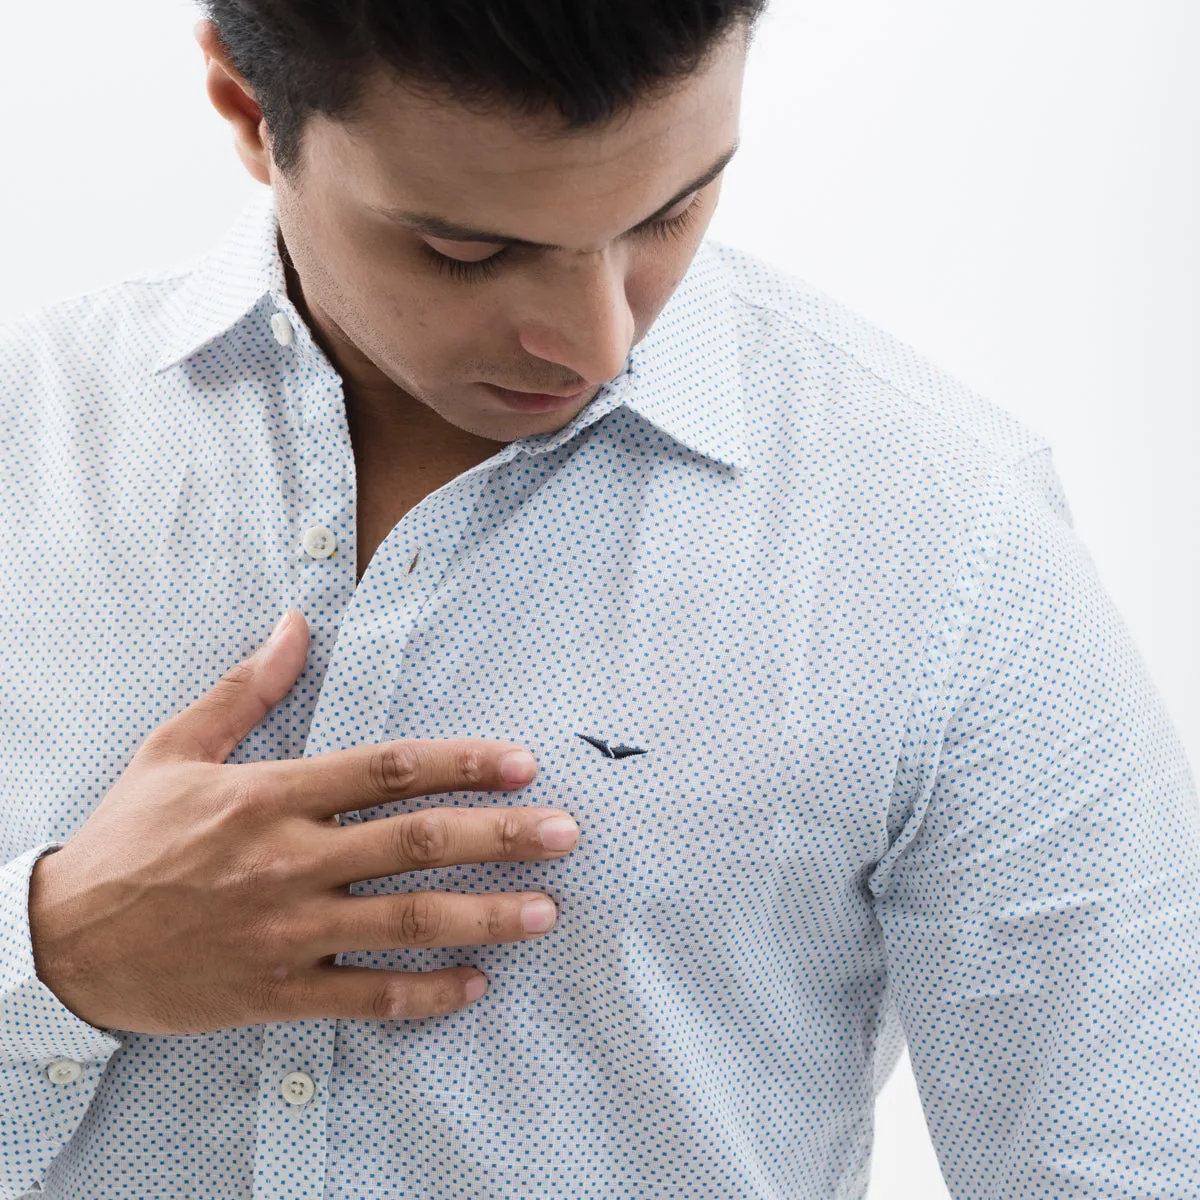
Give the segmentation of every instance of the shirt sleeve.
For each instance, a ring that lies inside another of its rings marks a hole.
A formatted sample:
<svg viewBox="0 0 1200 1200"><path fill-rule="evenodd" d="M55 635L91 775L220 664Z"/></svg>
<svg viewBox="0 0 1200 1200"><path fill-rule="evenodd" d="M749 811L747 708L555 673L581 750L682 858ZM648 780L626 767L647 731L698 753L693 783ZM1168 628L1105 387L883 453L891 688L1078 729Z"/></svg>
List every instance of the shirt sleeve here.
<svg viewBox="0 0 1200 1200"><path fill-rule="evenodd" d="M946 1183L956 1200L1182 1199L1196 1196L1200 1161L1200 806L1183 747L1132 640L1074 530L1047 453L1011 472L983 506L976 553L967 556L947 627L943 670L929 668L938 698L909 749L920 763L894 839L868 882L885 943L889 977L931 1139Z"/></svg>
<svg viewBox="0 0 1200 1200"><path fill-rule="evenodd" d="M72 1136L90 1104L109 1058L122 1045L118 1038L83 1021L60 1002L36 974L29 925L29 884L34 864L40 857L61 847L61 842L48 842L32 848L0 868L0 1200L17 1197L37 1187L51 1163Z"/></svg>

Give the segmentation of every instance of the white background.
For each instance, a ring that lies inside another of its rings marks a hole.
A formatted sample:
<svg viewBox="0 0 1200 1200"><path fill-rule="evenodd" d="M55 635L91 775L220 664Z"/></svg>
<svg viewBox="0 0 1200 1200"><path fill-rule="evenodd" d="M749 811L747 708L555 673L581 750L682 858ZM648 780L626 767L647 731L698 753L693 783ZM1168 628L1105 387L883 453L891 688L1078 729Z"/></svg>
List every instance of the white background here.
<svg viewBox="0 0 1200 1200"><path fill-rule="evenodd" d="M1162 691L1195 767L1200 761L1200 708L1194 683L1200 658L1193 614L1200 563L1198 452L1200 211L1200 6L1193 0L1009 0L992 6L951 0L775 0L752 53L740 155L729 171L712 236L773 260L872 320L1049 438L1078 528ZM204 251L221 235L253 189L203 91L202 59L190 33L199 14L187 0L67 0L59 4L8 6L0 90L0 318ZM881 1096L871 1200L936 1200L946 1197L906 1057Z"/></svg>

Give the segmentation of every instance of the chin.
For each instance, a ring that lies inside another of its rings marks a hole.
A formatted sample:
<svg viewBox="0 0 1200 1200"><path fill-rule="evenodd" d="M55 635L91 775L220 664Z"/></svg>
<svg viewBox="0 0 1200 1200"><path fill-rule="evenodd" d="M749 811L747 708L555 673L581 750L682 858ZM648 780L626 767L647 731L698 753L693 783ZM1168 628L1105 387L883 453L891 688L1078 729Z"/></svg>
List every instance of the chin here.
<svg viewBox="0 0 1200 1200"><path fill-rule="evenodd" d="M554 432L566 427L575 418L585 405L568 410L539 414L494 414L480 415L470 423L464 422L459 426L479 436L503 442L510 442L525 437Z"/></svg>
<svg viewBox="0 0 1200 1200"><path fill-rule="evenodd" d="M495 441L508 443L524 437L555 432L567 426L591 401L595 394L594 389L586 400L574 403L567 408L538 413L524 413L489 407L481 409L478 405L437 405L436 410L447 422L475 436Z"/></svg>

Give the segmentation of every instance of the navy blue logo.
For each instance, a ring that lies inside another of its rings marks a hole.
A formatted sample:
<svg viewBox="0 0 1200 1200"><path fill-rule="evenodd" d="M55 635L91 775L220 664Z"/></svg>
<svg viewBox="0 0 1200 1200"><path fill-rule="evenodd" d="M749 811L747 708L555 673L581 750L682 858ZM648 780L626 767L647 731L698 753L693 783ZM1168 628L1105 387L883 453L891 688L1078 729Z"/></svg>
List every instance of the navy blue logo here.
<svg viewBox="0 0 1200 1200"><path fill-rule="evenodd" d="M577 736L581 738L599 750L608 758L617 759L648 753L645 749L637 748L622 744L611 746L607 741L584 734L578 732Z"/></svg>

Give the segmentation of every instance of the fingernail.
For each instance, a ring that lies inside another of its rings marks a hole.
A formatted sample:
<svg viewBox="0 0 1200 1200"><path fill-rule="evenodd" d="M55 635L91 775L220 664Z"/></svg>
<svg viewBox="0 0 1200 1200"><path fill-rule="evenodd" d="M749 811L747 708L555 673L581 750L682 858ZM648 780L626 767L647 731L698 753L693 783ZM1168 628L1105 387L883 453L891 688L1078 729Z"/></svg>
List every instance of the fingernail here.
<svg viewBox="0 0 1200 1200"><path fill-rule="evenodd" d="M480 999L488 989L488 981L486 977L482 975L476 975L469 980L465 986L465 996L468 1003L474 1002Z"/></svg>
<svg viewBox="0 0 1200 1200"><path fill-rule="evenodd" d="M250 655L249 661L262 664L269 658L287 626L290 613L289 609L278 619L268 639L255 651Z"/></svg>
<svg viewBox="0 0 1200 1200"><path fill-rule="evenodd" d="M547 931L555 922L557 915L557 909L553 902L547 899L539 898L524 905L521 911L521 919L523 928L529 933L539 933Z"/></svg>
<svg viewBox="0 0 1200 1200"><path fill-rule="evenodd" d="M560 816L544 820L539 827L540 838L544 848L554 851L566 851L575 847L578 837L578 826L571 817Z"/></svg>
<svg viewBox="0 0 1200 1200"><path fill-rule="evenodd" d="M521 750L509 752L502 757L499 764L502 778L508 785L520 785L529 782L533 777L536 771L536 764L532 755L528 751Z"/></svg>

